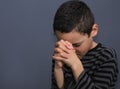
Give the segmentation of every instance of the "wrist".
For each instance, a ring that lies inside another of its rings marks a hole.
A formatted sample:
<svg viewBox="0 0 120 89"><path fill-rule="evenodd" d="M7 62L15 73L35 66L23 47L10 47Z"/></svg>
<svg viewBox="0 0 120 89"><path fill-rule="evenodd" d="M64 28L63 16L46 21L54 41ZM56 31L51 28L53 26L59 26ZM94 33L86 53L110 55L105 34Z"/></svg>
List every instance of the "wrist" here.
<svg viewBox="0 0 120 89"><path fill-rule="evenodd" d="M72 64L71 68L73 71L77 69L77 67L78 69L80 65L81 67L80 63L77 62L77 63Z"/></svg>
<svg viewBox="0 0 120 89"><path fill-rule="evenodd" d="M59 71L63 71L63 67L61 67L56 64L55 65L54 70L55 72Z"/></svg>
<svg viewBox="0 0 120 89"><path fill-rule="evenodd" d="M53 68L58 69L62 69L63 65L64 64L60 61L55 61L55 67Z"/></svg>
<svg viewBox="0 0 120 89"><path fill-rule="evenodd" d="M82 64L80 60L77 61L76 61L71 65L71 69L74 70L75 70L81 66L82 66Z"/></svg>
<svg viewBox="0 0 120 89"><path fill-rule="evenodd" d="M82 64L81 61L77 62L76 64L72 65L71 69L72 69L75 80L77 80L79 76L83 71L84 69Z"/></svg>

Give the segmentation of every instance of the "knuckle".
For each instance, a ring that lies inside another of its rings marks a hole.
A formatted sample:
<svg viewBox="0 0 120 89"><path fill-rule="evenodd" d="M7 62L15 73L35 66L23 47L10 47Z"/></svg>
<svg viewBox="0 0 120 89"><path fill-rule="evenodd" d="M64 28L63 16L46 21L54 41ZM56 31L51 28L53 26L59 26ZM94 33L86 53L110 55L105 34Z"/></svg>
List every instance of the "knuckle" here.
<svg viewBox="0 0 120 89"><path fill-rule="evenodd" d="M57 48L55 48L54 51L56 53L62 52L61 49Z"/></svg>
<svg viewBox="0 0 120 89"><path fill-rule="evenodd" d="M59 45L59 48L63 49L62 45Z"/></svg>
<svg viewBox="0 0 120 89"><path fill-rule="evenodd" d="M54 52L57 52L57 48L56 49L55 47Z"/></svg>
<svg viewBox="0 0 120 89"><path fill-rule="evenodd" d="M60 41L56 43L59 45L61 45L61 41Z"/></svg>
<svg viewBox="0 0 120 89"><path fill-rule="evenodd" d="M60 56L63 56L63 53L60 53Z"/></svg>

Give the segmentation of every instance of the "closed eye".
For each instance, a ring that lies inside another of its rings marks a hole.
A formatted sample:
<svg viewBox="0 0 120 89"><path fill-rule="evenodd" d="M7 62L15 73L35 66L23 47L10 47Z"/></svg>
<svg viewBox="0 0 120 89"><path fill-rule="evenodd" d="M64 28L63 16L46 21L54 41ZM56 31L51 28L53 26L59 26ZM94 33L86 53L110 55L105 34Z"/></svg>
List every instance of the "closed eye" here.
<svg viewBox="0 0 120 89"><path fill-rule="evenodd" d="M83 41L76 43L72 44L74 48L75 47L79 47L84 41L83 39Z"/></svg>
<svg viewBox="0 0 120 89"><path fill-rule="evenodd" d="M81 45L79 44L73 44L73 47L79 47Z"/></svg>

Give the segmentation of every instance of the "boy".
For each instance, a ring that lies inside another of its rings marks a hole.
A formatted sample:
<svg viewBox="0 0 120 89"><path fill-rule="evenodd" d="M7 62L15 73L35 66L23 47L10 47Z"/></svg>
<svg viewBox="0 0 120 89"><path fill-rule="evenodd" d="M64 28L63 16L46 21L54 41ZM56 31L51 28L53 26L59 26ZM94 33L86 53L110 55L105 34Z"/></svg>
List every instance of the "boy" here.
<svg viewBox="0 0 120 89"><path fill-rule="evenodd" d="M52 81L52 89L114 89L116 80L117 80L118 69L117 68L116 55L114 50L104 46L100 43L95 42L93 39L97 34L98 32L98 26L94 21L94 17L90 9L85 3L81 1L74 0L72 1L68 1L62 4L58 9L55 15L54 22L53 27L54 25L54 31L56 36L58 40L56 43L54 50L53 59Z"/></svg>

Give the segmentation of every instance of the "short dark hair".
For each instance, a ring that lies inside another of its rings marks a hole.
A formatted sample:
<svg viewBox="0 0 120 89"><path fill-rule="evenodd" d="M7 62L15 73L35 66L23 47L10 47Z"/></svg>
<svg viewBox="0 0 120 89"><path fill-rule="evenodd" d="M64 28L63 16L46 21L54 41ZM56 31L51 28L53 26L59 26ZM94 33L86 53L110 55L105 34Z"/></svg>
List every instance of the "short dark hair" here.
<svg viewBox="0 0 120 89"><path fill-rule="evenodd" d="M83 1L75 0L70 0L72 1L68 1L62 4L58 9L54 17L53 27L54 31L55 33L55 31L59 31L63 33L67 33L71 32L74 28L77 28L76 32L77 31L81 33L90 35L92 28L92 27L94 23L94 18L93 14L88 6Z"/></svg>

